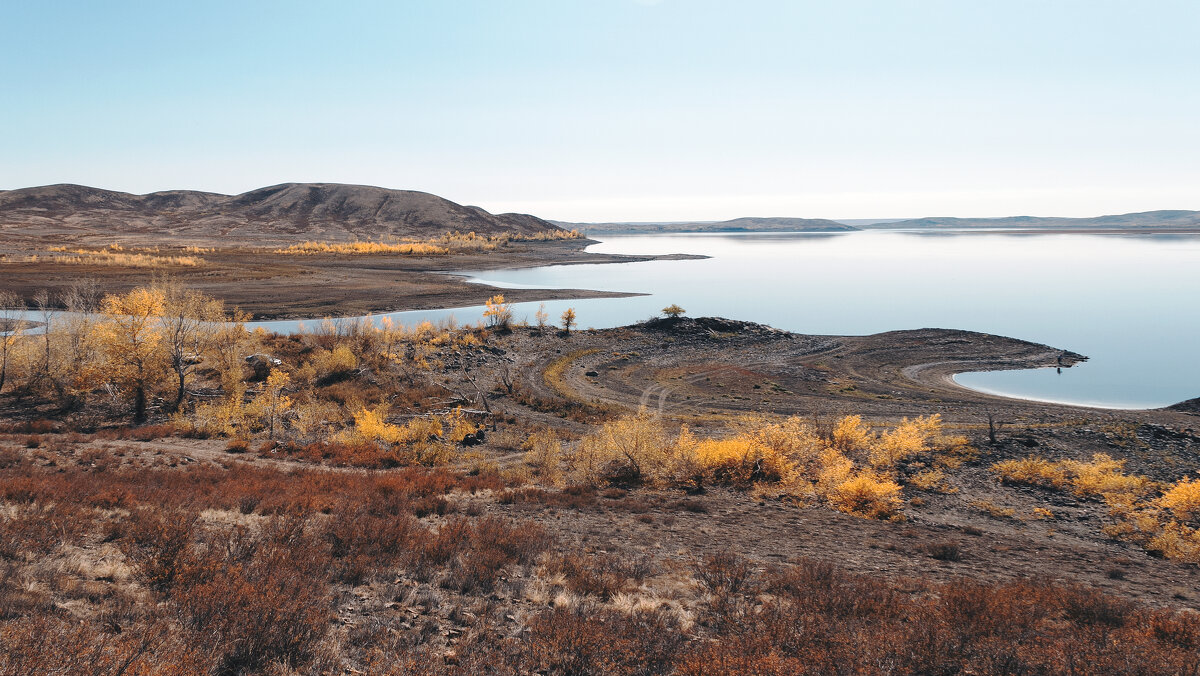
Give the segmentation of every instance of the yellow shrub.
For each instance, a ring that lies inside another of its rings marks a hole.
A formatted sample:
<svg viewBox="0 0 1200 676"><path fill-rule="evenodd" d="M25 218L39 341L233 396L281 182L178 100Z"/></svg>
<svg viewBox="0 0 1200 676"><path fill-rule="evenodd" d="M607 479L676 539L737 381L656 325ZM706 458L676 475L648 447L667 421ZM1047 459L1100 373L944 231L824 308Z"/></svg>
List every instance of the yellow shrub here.
<svg viewBox="0 0 1200 676"><path fill-rule="evenodd" d="M290 422L293 430L301 439L322 437L325 428L331 420L337 417L337 407L326 402L310 401L296 406L294 416Z"/></svg>
<svg viewBox="0 0 1200 676"><path fill-rule="evenodd" d="M897 463L919 454L934 454L923 460L936 462L942 451L958 453L966 446L964 438L944 436L938 415L908 420L876 436L857 415L840 418L826 440L811 425L794 416L775 423L755 415L738 419L727 438L698 439L684 426L672 441L659 421L644 413L608 423L582 440L569 460L573 479L594 484L617 478L661 485L693 485L698 482L740 485L763 482L772 484L779 493L807 502L820 497L845 512L871 517L894 516L902 505L900 487L893 476ZM917 474L913 481L927 490L953 491L945 485L945 474L941 467ZM546 382L551 385L561 378L559 372L577 355L566 355L546 370Z"/></svg>
<svg viewBox="0 0 1200 676"><path fill-rule="evenodd" d="M552 485L560 484L562 477L561 463L563 456L562 444L556 433L550 430L541 430L531 435L522 446L525 450L524 462L534 470L542 482Z"/></svg>
<svg viewBox="0 0 1200 676"><path fill-rule="evenodd" d="M1163 556L1171 560L1189 563L1200 563L1200 530L1194 529L1177 522L1169 522L1162 525L1161 529L1151 538L1146 546L1148 550L1161 552Z"/></svg>
<svg viewBox="0 0 1200 676"><path fill-rule="evenodd" d="M572 478L580 482L597 485L613 479L618 479L657 485L672 485L695 473L694 451L688 444L672 443L660 421L643 410L637 414L604 423L600 428L580 441L571 459Z"/></svg>
<svg viewBox="0 0 1200 676"><path fill-rule="evenodd" d="M350 347L344 344L339 344L332 350L325 365L327 372L332 373L344 372L356 368L358 364L358 360Z"/></svg>
<svg viewBox="0 0 1200 676"><path fill-rule="evenodd" d="M427 417L415 417L402 426L394 427L394 431L387 440L392 443L405 444L417 444L430 441L443 436L444 430L442 420L437 417L431 416Z"/></svg>
<svg viewBox="0 0 1200 676"><path fill-rule="evenodd" d="M946 484L946 474L940 469L926 469L914 475L909 479L909 483L913 486L921 490L942 492L946 493L955 492L955 490Z"/></svg>
<svg viewBox="0 0 1200 676"><path fill-rule="evenodd" d="M820 493L828 494L853 477L854 463L848 458L835 448L825 448L820 457L820 469L815 477Z"/></svg>
<svg viewBox="0 0 1200 676"><path fill-rule="evenodd" d="M1032 511L1033 518L1038 519L1053 519L1054 515L1052 511L1046 508L1039 507L1035 507Z"/></svg>
<svg viewBox="0 0 1200 676"><path fill-rule="evenodd" d="M827 497L830 505L839 510L848 513L869 518L883 519L897 516L903 505L900 495L901 487L893 481L872 471L866 470L835 487Z"/></svg>
<svg viewBox="0 0 1200 676"><path fill-rule="evenodd" d="M698 442L695 447L695 457L707 481L724 484L743 485L756 481L779 481L791 472L791 465L787 459L768 447L758 443L754 440L739 436L733 438L716 440L710 439Z"/></svg>
<svg viewBox="0 0 1200 676"><path fill-rule="evenodd" d="M233 436L246 422L247 412L245 407L240 398L227 398L219 402L197 405L190 416L184 417L180 414L176 416L175 422L184 429L207 436Z"/></svg>
<svg viewBox="0 0 1200 676"><path fill-rule="evenodd" d="M989 500L977 500L969 503L969 505L995 518L1003 519L1015 517L1015 509L1002 507Z"/></svg>
<svg viewBox="0 0 1200 676"><path fill-rule="evenodd" d="M1185 478L1172 486L1156 501L1158 507L1169 510L1181 521L1188 521L1200 515L1200 479L1189 479Z"/></svg>
<svg viewBox="0 0 1200 676"><path fill-rule="evenodd" d="M443 428L441 420L436 416L414 418L404 425L399 426L385 422L386 410L382 407L371 409L363 407L354 413L354 428L343 433L344 441L378 441L390 444L410 444L429 441L442 436Z"/></svg>
<svg viewBox="0 0 1200 676"><path fill-rule="evenodd" d="M381 408L372 409L362 408L353 414L354 418L354 435L361 439L369 441L390 441L396 434L399 428L385 422L386 412Z"/></svg>
<svg viewBox="0 0 1200 676"><path fill-rule="evenodd" d="M1145 496L1158 488L1148 477L1124 474L1125 461L1103 454L1095 454L1090 462L1066 461L1053 462L1045 459L1031 458L996 463L993 468L1004 481L1068 489L1080 496L1102 496L1116 522L1105 526L1104 531L1110 537L1136 542L1148 550L1160 552L1168 559L1186 562L1200 563L1200 532L1188 522L1200 515L1200 480L1185 479L1169 487L1157 499L1149 500ZM1034 509L1035 517L1049 517L1048 510Z"/></svg>
<svg viewBox="0 0 1200 676"><path fill-rule="evenodd" d="M1003 482L1056 488L1064 488L1068 483L1067 473L1060 463L1053 462L1043 458L1031 457L1023 459L1002 461L993 465L992 470L998 474Z"/></svg>
<svg viewBox="0 0 1200 676"><path fill-rule="evenodd" d="M472 422L467 416L462 413L461 408L457 408L445 417L444 425L449 430L445 435L446 439L453 443L461 443L466 437L474 434L479 431L480 427L477 423Z"/></svg>
<svg viewBox="0 0 1200 676"><path fill-rule="evenodd" d="M820 468L820 457L825 448L825 444L812 426L797 417L793 416L779 423L767 423L755 420L744 434L773 453L786 459L794 471L798 471L814 476Z"/></svg>
<svg viewBox="0 0 1200 676"><path fill-rule="evenodd" d="M858 452L866 452L872 445L873 439L867 427L863 425L861 416L846 416L839 420L832 432L831 439L832 447L843 454L849 455Z"/></svg>
<svg viewBox="0 0 1200 676"><path fill-rule="evenodd" d="M1116 460L1105 454L1095 454L1091 463L1067 461L1059 464L1073 475L1071 482L1074 491L1078 496L1101 495L1120 493L1137 495L1147 492L1152 486L1152 482L1145 477L1128 475L1121 472L1126 462Z"/></svg>
<svg viewBox="0 0 1200 676"><path fill-rule="evenodd" d="M937 420L922 418L912 421L906 418L894 429L881 433L871 446L870 461L874 467L890 467L909 457L929 450L929 440L937 428ZM933 420L933 427L928 423Z"/></svg>
<svg viewBox="0 0 1200 676"><path fill-rule="evenodd" d="M992 466L1003 482L1072 490L1078 496L1103 496L1111 503L1128 502L1131 498L1144 494L1153 488L1153 483L1145 477L1125 474L1122 470L1125 464L1124 460L1116 460L1105 454L1095 454L1091 462L1065 461L1052 461L1042 458L1031 457L1020 460L1010 460L997 463Z"/></svg>
<svg viewBox="0 0 1200 676"><path fill-rule="evenodd" d="M15 257L3 259L9 262L52 263L71 265L87 265L113 267L160 268L176 266L181 267L198 267L204 265L204 259L194 256L149 255L144 253L118 253L121 249L108 249L94 250L78 249L69 251L64 247L54 247L50 249L53 254L45 256L34 255L23 257Z"/></svg>
<svg viewBox="0 0 1200 676"><path fill-rule="evenodd" d="M277 254L292 255L335 254L342 255L443 255L450 253L447 248L428 243L420 242L389 243L381 242L323 242L309 241L273 251Z"/></svg>

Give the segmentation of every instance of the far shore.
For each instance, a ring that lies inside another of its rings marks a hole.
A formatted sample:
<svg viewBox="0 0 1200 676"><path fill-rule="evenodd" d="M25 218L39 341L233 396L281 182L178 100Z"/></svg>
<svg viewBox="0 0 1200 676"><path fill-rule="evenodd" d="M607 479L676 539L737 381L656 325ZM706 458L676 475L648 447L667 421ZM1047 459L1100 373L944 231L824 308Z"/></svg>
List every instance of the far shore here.
<svg viewBox="0 0 1200 676"><path fill-rule="evenodd" d="M468 281L463 271L706 258L692 255L631 255L591 253L584 250L593 240L516 243L502 250L458 253L446 256L348 255L283 256L267 254L260 248L219 249L206 255L203 267L144 268L95 265L66 265L43 261L4 263L0 289L13 291L28 301L43 288L55 293L83 279L95 279L103 293L122 292L149 283L165 274L251 315L254 320L286 320L353 316L480 305L499 292L512 302L572 299L628 297L640 294L578 289L501 289Z"/></svg>

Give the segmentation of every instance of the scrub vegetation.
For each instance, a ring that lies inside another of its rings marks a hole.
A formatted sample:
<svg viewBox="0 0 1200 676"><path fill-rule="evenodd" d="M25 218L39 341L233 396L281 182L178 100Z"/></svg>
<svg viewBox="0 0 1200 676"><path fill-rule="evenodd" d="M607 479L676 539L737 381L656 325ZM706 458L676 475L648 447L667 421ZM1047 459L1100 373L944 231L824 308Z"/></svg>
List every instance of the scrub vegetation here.
<svg viewBox="0 0 1200 676"><path fill-rule="evenodd" d="M584 235L576 230L549 230L526 234L504 233L488 235L479 235L474 232L450 232L437 238L425 239L407 238L396 241L366 241L332 242L308 241L275 250L276 254L299 255L331 254L336 255L398 255L433 256L470 251L492 251L506 246L511 242L553 241L583 239Z"/></svg>
<svg viewBox="0 0 1200 676"><path fill-rule="evenodd" d="M771 400L848 377L810 356L796 375L711 366L743 345L781 345L790 338L767 328L684 318L676 305L644 326L596 332L547 329L547 316L529 325L497 294L478 325L326 320L290 336L246 329L247 316L173 280L164 279L112 295L83 282L25 312L13 294L0 299L0 562L0 673L191 674L396 674L1195 673L1200 653L1200 622L1186 589L1136 601L1126 585L1154 586L1200 561L1200 479L1139 473L1143 441L1138 426L1103 428L1115 451L1087 456L1033 454L1041 427L949 421L932 405L913 415L880 416L863 394L847 395L837 413L785 414ZM1050 542L1068 510L1102 509L1103 534L1086 546L1103 548L1105 590L1047 566L1040 576L1008 572L1022 539ZM705 365L644 361L653 352L708 355ZM719 403L673 413L666 402L703 397ZM1092 429L1080 421L1054 430Z"/></svg>

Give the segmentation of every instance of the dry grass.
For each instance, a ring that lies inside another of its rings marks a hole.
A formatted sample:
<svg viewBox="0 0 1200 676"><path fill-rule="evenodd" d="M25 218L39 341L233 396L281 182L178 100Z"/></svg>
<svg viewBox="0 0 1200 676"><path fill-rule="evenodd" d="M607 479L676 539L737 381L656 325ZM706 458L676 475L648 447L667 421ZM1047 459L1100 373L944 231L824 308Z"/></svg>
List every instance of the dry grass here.
<svg viewBox="0 0 1200 676"><path fill-rule="evenodd" d="M205 264L204 258L194 255L172 255L155 252L126 252L120 246L101 249L75 249L69 250L64 247L50 248L46 254L33 254L25 256L0 256L0 262L17 263L32 263L68 265L84 265L138 268L199 267Z"/></svg>
<svg viewBox="0 0 1200 676"><path fill-rule="evenodd" d="M962 438L945 434L938 416L908 420L876 432L866 427L858 416L843 417L825 434L809 423L796 417L777 422L752 417L739 421L725 437L699 439L685 426L672 434L658 417L643 412L604 423L582 439L567 460L568 476L576 482L592 485L643 485L697 489L705 485L723 485L775 492L802 502L820 501L839 511L869 518L901 519L903 468L912 463L952 466L971 450ZM945 490L942 469L916 473L916 488Z"/></svg>
<svg viewBox="0 0 1200 676"><path fill-rule="evenodd" d="M436 238L422 240L408 239L397 241L363 241L341 242L309 241L274 250L274 254L289 255L388 255L411 256L438 256L467 251L491 251L505 246L510 242L552 241L578 239L584 236L577 231L555 230L521 235L504 234L494 235L479 235L474 232L463 233L451 232Z"/></svg>
<svg viewBox="0 0 1200 676"><path fill-rule="evenodd" d="M345 255L383 255L428 256L447 255L451 252L448 248L420 242L391 243L379 242L327 242L308 241L272 251L274 253L284 255L313 255L322 254Z"/></svg>
<svg viewBox="0 0 1200 676"><path fill-rule="evenodd" d="M1116 460L1105 454L1095 454L1091 462L1055 461L1034 457L997 463L991 468L1004 483L1032 485L1055 490L1068 491L1082 498L1100 498L1108 506L1110 514L1116 521L1103 529L1109 536L1134 542L1153 552L1176 561L1200 564L1200 485L1200 481L1184 478L1172 484L1161 485L1144 476L1130 475L1124 472L1124 461ZM1041 518L1053 517L1048 512L1034 517Z"/></svg>

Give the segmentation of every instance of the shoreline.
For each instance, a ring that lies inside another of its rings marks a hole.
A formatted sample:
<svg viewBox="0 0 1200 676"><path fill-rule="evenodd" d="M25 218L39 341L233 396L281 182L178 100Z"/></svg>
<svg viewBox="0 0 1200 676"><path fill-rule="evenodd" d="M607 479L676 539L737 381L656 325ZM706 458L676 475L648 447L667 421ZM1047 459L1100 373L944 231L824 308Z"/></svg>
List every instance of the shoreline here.
<svg viewBox="0 0 1200 676"><path fill-rule="evenodd" d="M1077 364L1084 356L1038 343L990 334L950 329L922 329L886 332L862 336L805 335L783 331L761 324L708 317L652 320L623 327L582 332L572 337L574 357L567 364L558 388L537 384L537 396L560 396L633 411L642 408L696 427L705 426L714 410L730 415L757 413L821 418L853 412L869 419L894 419L938 413L953 424L980 425L992 413L1002 422L1021 420L1034 423L1070 418L1131 419L1157 424L1171 421L1195 428L1195 414L1177 404L1150 409L1123 409L1034 400L979 391L959 384L952 377L958 373L983 370L1019 370L1057 365L1065 353L1064 364ZM551 348L538 358L548 364L565 358Z"/></svg>
<svg viewBox="0 0 1200 676"><path fill-rule="evenodd" d="M498 292L515 302L631 297L637 292L613 292L583 289L503 289L466 281L465 271L527 268L560 265L624 263L705 258L688 254L642 255L591 253L584 250L595 243L594 239L515 243L503 250L458 252L447 256L325 255L298 257L271 255L258 248L229 248L204 254L204 265L196 267L146 268L93 265L63 265L47 261L3 263L4 289L11 290L29 302L41 289L56 295L81 279L95 279L102 293L120 293L149 284L165 273L176 281L225 302L227 308L245 311L256 321L283 321L329 317L335 318L480 305Z"/></svg>

